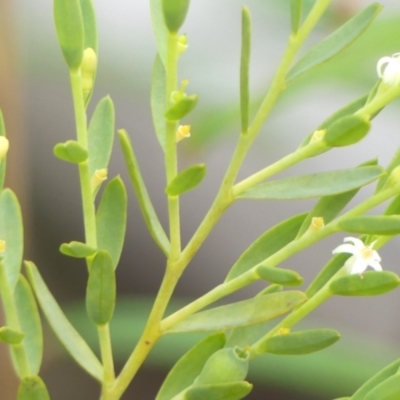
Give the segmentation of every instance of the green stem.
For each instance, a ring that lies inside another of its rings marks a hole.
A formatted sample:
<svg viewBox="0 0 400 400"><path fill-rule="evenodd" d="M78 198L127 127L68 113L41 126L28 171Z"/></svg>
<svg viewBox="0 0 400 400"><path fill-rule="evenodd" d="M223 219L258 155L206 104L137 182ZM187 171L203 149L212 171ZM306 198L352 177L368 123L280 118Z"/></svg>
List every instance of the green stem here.
<svg viewBox="0 0 400 400"><path fill-rule="evenodd" d="M98 326L98 330L100 347L101 354L103 362L104 372L103 391L106 391L110 385L114 382L115 379L114 366L111 343L109 324L107 324L102 326Z"/></svg>
<svg viewBox="0 0 400 400"><path fill-rule="evenodd" d="M127 361L121 372L110 389L110 396L103 400L118 400L122 395L134 377L147 356L162 334L160 327L160 322L179 279L181 274L177 272L179 268L172 264L168 264L164 278L142 335L137 344L133 352Z"/></svg>
<svg viewBox="0 0 400 400"><path fill-rule="evenodd" d="M178 52L178 34L169 33L168 38L168 53L166 71L166 98L167 110L172 104L171 94L177 89L177 74ZM169 256L170 260L177 260L181 252L180 225L179 196L168 196L168 209L170 225L170 237L171 247ZM167 179L167 185L175 178L178 172L177 153L176 139L177 121L166 121L166 152L165 159Z"/></svg>
<svg viewBox="0 0 400 400"><path fill-rule="evenodd" d="M17 331L21 332L21 327L19 319L17 307L14 299L13 292L12 288L10 287L6 273L4 264L0 261L0 292L6 316L7 321L7 325L11 328ZM21 345L12 345L13 352L15 357L16 363L18 367L20 378L23 378L32 374L28 361L27 355L24 346L20 344Z"/></svg>

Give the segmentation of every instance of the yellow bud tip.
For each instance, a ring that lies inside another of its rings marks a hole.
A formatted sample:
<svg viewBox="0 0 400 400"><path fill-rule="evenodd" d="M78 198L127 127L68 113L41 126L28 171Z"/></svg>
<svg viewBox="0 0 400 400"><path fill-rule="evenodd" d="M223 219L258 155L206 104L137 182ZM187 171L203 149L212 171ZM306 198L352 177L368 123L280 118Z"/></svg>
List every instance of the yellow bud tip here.
<svg viewBox="0 0 400 400"><path fill-rule="evenodd" d="M6 242L4 240L0 240L0 253L4 252L6 248Z"/></svg>
<svg viewBox="0 0 400 400"><path fill-rule="evenodd" d="M186 138L190 137L191 133L190 132L191 126L189 125L180 125L177 130L176 135L176 142L178 142Z"/></svg>
<svg viewBox="0 0 400 400"><path fill-rule="evenodd" d="M82 90L85 95L91 91L93 87L93 80L97 66L97 56L95 52L92 48L86 48L84 51L83 58L81 66L82 86Z"/></svg>
<svg viewBox="0 0 400 400"><path fill-rule="evenodd" d="M317 231L324 227L324 219L321 217L313 217L310 226L310 230L313 232Z"/></svg>
<svg viewBox="0 0 400 400"><path fill-rule="evenodd" d="M9 142L7 138L3 136L0 136L0 161L5 157L8 151L9 147Z"/></svg>
<svg viewBox="0 0 400 400"><path fill-rule="evenodd" d="M187 36L185 35L180 35L178 38L178 46L177 44L178 54L180 55L184 53L187 49L188 47Z"/></svg>
<svg viewBox="0 0 400 400"><path fill-rule="evenodd" d="M290 333L291 329L290 331L290 328L280 328L276 334L274 335L277 336L282 335L286 335Z"/></svg>
<svg viewBox="0 0 400 400"><path fill-rule="evenodd" d="M96 170L92 177L92 186L93 190L95 190L100 186L102 182L106 180L107 178L108 169L107 168L103 168L103 169Z"/></svg>
<svg viewBox="0 0 400 400"><path fill-rule="evenodd" d="M316 130L313 134L311 138L310 143L316 142L317 141L321 139L322 139L325 134L326 130Z"/></svg>

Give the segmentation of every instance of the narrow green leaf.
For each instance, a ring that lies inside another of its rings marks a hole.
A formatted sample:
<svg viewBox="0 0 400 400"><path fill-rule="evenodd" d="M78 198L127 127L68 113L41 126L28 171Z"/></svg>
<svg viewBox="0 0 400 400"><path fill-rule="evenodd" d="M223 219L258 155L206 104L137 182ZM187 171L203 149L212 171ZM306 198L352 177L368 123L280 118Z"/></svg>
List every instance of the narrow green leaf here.
<svg viewBox="0 0 400 400"><path fill-rule="evenodd" d="M335 343L341 337L338 331L330 329L315 329L273 336L268 338L261 343L258 347L259 352L266 352L274 354L289 355L294 355L307 354L321 350Z"/></svg>
<svg viewBox="0 0 400 400"><path fill-rule="evenodd" d="M97 106L92 117L89 125L88 134L89 171L91 178L96 171L104 168L108 168L109 160L111 155L113 144L115 124L115 114L113 102L109 96L107 96L100 101Z"/></svg>
<svg viewBox="0 0 400 400"><path fill-rule="evenodd" d="M398 400L400 397L400 375L396 374L388 378L382 382L374 388L365 396L365 400Z"/></svg>
<svg viewBox="0 0 400 400"><path fill-rule="evenodd" d="M188 10L189 4L189 0L162 0L162 6L165 23L168 29L172 33L176 33L180 28L184 22Z"/></svg>
<svg viewBox="0 0 400 400"><path fill-rule="evenodd" d="M314 67L327 61L334 56L347 47L365 31L381 10L382 6L375 3L364 9L344 24L332 34L314 47L299 60L289 72L287 79L290 81Z"/></svg>
<svg viewBox="0 0 400 400"><path fill-rule="evenodd" d="M179 173L169 184L165 190L169 196L178 196L197 187L203 180L206 174L206 168L205 164L198 164L190 167Z"/></svg>
<svg viewBox="0 0 400 400"><path fill-rule="evenodd" d="M20 275L14 294L15 302L17 309L21 329L25 336L22 345L24 347L30 369L31 374L38 374L40 369L43 355L43 336L41 322L36 302L30 286L24 276Z"/></svg>
<svg viewBox="0 0 400 400"><path fill-rule="evenodd" d="M82 62L84 46L84 26L80 0L54 0L53 3L54 18L58 40L66 62L71 70L77 70Z"/></svg>
<svg viewBox="0 0 400 400"><path fill-rule="evenodd" d="M80 3L82 16L84 31L84 48L92 48L97 55L98 52L98 42L97 27L95 11L92 0L80 0Z"/></svg>
<svg viewBox="0 0 400 400"><path fill-rule="evenodd" d="M257 273L260 277L262 279L269 281L269 282L285 286L297 286L302 284L304 280L296 271L289 270L275 267L271 267L267 265L261 264L257 269Z"/></svg>
<svg viewBox="0 0 400 400"><path fill-rule="evenodd" d="M242 7L242 36L241 53L240 76L240 96L241 118L241 128L243 133L247 132L249 121L249 105L250 101L249 84L250 53L251 51L251 16L249 11L247 7Z"/></svg>
<svg viewBox="0 0 400 400"><path fill-rule="evenodd" d="M60 252L65 255L76 258L85 258L94 255L97 251L97 249L95 249L87 245L87 244L75 241L73 241L69 243L63 243L60 247Z"/></svg>
<svg viewBox="0 0 400 400"><path fill-rule="evenodd" d="M183 98L176 103L169 109L165 112L165 118L171 121L176 121L181 119L188 114L194 109L197 104L198 100L198 94L194 94Z"/></svg>
<svg viewBox="0 0 400 400"><path fill-rule="evenodd" d="M271 228L258 238L254 243L250 245L233 266L227 276L225 282L229 281L243 274L275 253L295 239L297 233L307 214L300 214L286 220Z"/></svg>
<svg viewBox="0 0 400 400"><path fill-rule="evenodd" d="M151 107L153 123L157 138L164 152L165 152L166 142L166 123L165 119L166 107L166 71L163 63L159 55L157 54L153 65L151 91Z"/></svg>
<svg viewBox="0 0 400 400"><path fill-rule="evenodd" d="M25 262L28 278L38 300L42 310L54 332L65 348L75 361L92 376L102 383L103 377L103 368L99 360L84 340L67 319L59 306L47 287L35 265L31 262Z"/></svg>
<svg viewBox="0 0 400 400"><path fill-rule="evenodd" d="M395 235L400 234L400 216L360 216L356 217L348 218L342 221L338 224L340 229L347 232L356 233L370 234L375 235Z"/></svg>
<svg viewBox="0 0 400 400"><path fill-rule="evenodd" d="M306 292L307 296L310 298L316 294L343 266L346 261L350 256L350 254L342 253L341 254L337 254L332 257L319 272L307 289Z"/></svg>
<svg viewBox="0 0 400 400"><path fill-rule="evenodd" d="M23 252L23 226L20 206L16 196L9 188L2 191L0 198L0 240L5 241L5 250L1 254L8 282L8 284L12 290L14 289L19 277L22 262Z"/></svg>
<svg viewBox="0 0 400 400"><path fill-rule="evenodd" d="M289 311L306 300L305 294L299 291L285 291L287 292L275 293L250 299L227 305L214 308L196 313L188 317L170 328L167 332L182 332L205 331L210 331L231 329L240 326L255 324L269 320Z"/></svg>
<svg viewBox="0 0 400 400"><path fill-rule="evenodd" d="M6 158L8 157L4 157L0 162L0 194L2 190L3 190L5 178L6 168ZM3 115L1 109L0 111L0 136L2 136L6 137L6 132L4 120Z"/></svg>
<svg viewBox="0 0 400 400"><path fill-rule="evenodd" d="M233 382L200 386L195 386L189 389L185 394L184 400L205 400L203 399L212 400L239 400L243 398L249 394L252 389L253 385L244 380L239 382Z"/></svg>
<svg viewBox="0 0 400 400"><path fill-rule="evenodd" d="M17 400L50 400L50 396L44 383L39 376L32 375L22 379L18 391L18 395Z"/></svg>
<svg viewBox="0 0 400 400"><path fill-rule="evenodd" d="M165 255L169 255L170 244L163 228L157 216L146 188L145 184L141 175L138 163L131 143L126 131L124 130L120 130L118 131L120 143L131 181L133 186L146 224L150 233L157 244L161 249Z"/></svg>
<svg viewBox="0 0 400 400"><path fill-rule="evenodd" d="M259 184L243 192L237 198L252 199L274 199L287 200L311 198L329 196L345 192L362 187L378 179L383 174L383 168L376 166L363 167L312 174L282 179Z"/></svg>
<svg viewBox="0 0 400 400"><path fill-rule="evenodd" d="M97 325L105 325L111 320L115 308L116 294L116 283L113 262L107 251L100 250L93 259L90 267L89 276L86 293L86 306L87 312L91 320Z"/></svg>
<svg viewBox="0 0 400 400"><path fill-rule="evenodd" d="M220 332L207 337L198 343L183 356L181 358L170 371L159 391L155 400L169 400L192 384L194 380L200 373L205 363L211 355L224 346L226 338L224 333Z"/></svg>
<svg viewBox="0 0 400 400"><path fill-rule="evenodd" d="M370 129L370 122L363 117L356 115L350 115L342 118L338 120L329 127L326 132L323 139L326 144L330 147L342 147L354 144L361 140L366 136Z"/></svg>
<svg viewBox="0 0 400 400"><path fill-rule="evenodd" d="M127 214L127 196L124 184L119 176L109 181L104 190L96 215L97 239L97 244L99 249L107 250L111 256L114 267L115 269L118 264L122 250L125 237Z"/></svg>
<svg viewBox="0 0 400 400"><path fill-rule="evenodd" d="M152 25L153 31L155 36L158 53L158 57L159 56L163 66L167 65L167 54L168 32L164 18L162 6L162 0L150 0L150 5ZM165 94L165 90L162 97L164 100Z"/></svg>
<svg viewBox="0 0 400 400"><path fill-rule="evenodd" d="M25 336L24 333L21 332L6 326L0 328L0 341L4 343L12 345L16 345L21 344Z"/></svg>
<svg viewBox="0 0 400 400"><path fill-rule="evenodd" d="M283 291L283 287L281 285L273 284L271 285L270 285L261 291L258 295L263 295L273 293L281 292Z"/></svg>
<svg viewBox="0 0 400 400"><path fill-rule="evenodd" d="M397 288L400 284L400 278L394 273L386 271L370 271L363 273L363 276L356 274L335 279L330 285L330 289L334 294L346 296L373 296L383 294Z"/></svg>
<svg viewBox="0 0 400 400"><path fill-rule="evenodd" d="M319 125L316 130L325 130L335 123L335 122L344 117L353 114L364 106L366 103L368 95L364 95L358 99L348 104L337 111L330 116ZM314 132L312 132L304 139L300 146L300 148L305 146L309 144Z"/></svg>
<svg viewBox="0 0 400 400"><path fill-rule="evenodd" d="M380 371L372 377L366 382L355 392L351 398L351 400L365 400L367 394L381 383L385 381L390 377L397 373L400 366L400 359L399 359L389 365Z"/></svg>
<svg viewBox="0 0 400 400"><path fill-rule="evenodd" d="M302 0L291 0L291 21L292 33L296 34L299 28L301 22L302 14L302 8L303 4Z"/></svg>
<svg viewBox="0 0 400 400"><path fill-rule="evenodd" d="M359 189L356 189L336 195L323 197L319 200L307 216L297 234L297 238L301 237L309 228L311 224L314 217L323 218L325 225L332 221L344 208L352 199L358 193ZM365 162L358 167L371 166L377 165L377 160L376 159Z"/></svg>
<svg viewBox="0 0 400 400"><path fill-rule="evenodd" d="M87 160L88 156L88 151L76 141L70 140L64 143L59 143L54 147L53 151L55 156L60 159L67 162L78 164Z"/></svg>

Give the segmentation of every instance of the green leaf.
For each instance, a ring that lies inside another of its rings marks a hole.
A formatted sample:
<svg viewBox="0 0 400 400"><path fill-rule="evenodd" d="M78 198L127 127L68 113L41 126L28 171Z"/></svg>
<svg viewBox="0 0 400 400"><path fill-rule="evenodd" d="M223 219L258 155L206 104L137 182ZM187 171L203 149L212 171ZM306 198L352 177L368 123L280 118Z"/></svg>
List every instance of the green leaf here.
<svg viewBox="0 0 400 400"><path fill-rule="evenodd" d="M240 326L255 324L269 320L287 312L291 310L306 300L305 294L299 291L285 291L287 292L275 293L250 299L227 305L214 308L196 313L179 322L170 328L167 332L182 332L205 331L223 330L230 329Z"/></svg>
<svg viewBox="0 0 400 400"><path fill-rule="evenodd" d="M281 285L273 284L271 285L270 285L261 291L258 295L263 295L273 293L280 292L284 289L283 288Z"/></svg>
<svg viewBox="0 0 400 400"><path fill-rule="evenodd" d="M54 10L54 17L58 40L66 62L71 70L77 70L80 66L83 58L84 42L84 24L83 20L80 0L53 0Z"/></svg>
<svg viewBox="0 0 400 400"><path fill-rule="evenodd" d="M366 382L355 392L351 398L351 400L365 400L367 394L371 392L373 389L386 380L397 373L400 366L400 358L386 367L380 371L371 378Z"/></svg>
<svg viewBox="0 0 400 400"><path fill-rule="evenodd" d="M342 118L338 120L329 127L326 132L323 138L324 142L330 147L341 147L351 145L356 143L362 139L366 136L370 129L370 122L363 117L356 115L350 115Z"/></svg>
<svg viewBox="0 0 400 400"><path fill-rule="evenodd" d="M114 267L115 269L118 264L122 250L125 237L127 214L127 196L124 184L119 176L109 181L104 190L96 215L97 239L97 244L99 249L107 250L111 256Z"/></svg>
<svg viewBox="0 0 400 400"><path fill-rule="evenodd" d="M156 400L169 400L192 384L194 380L200 373L205 363L211 355L224 346L226 338L224 333L219 332L205 338L188 351L175 365L169 373L157 395Z"/></svg>
<svg viewBox="0 0 400 400"><path fill-rule="evenodd" d="M150 0L150 4L151 16L153 31L155 36L158 53L158 58L159 56L163 66L167 65L167 54L168 32L164 18L162 6L162 0ZM165 99L165 90L162 96L163 102Z"/></svg>
<svg viewBox="0 0 400 400"><path fill-rule="evenodd" d="M325 130L331 126L337 121L346 116L351 115L363 107L366 103L368 95L364 95L358 99L348 104L337 111L330 116L320 124L316 130ZM300 146L300 148L305 146L309 144L314 132L312 132L304 139Z"/></svg>
<svg viewBox="0 0 400 400"><path fill-rule="evenodd" d="M226 347L217 351L209 357L200 374L194 381L193 386L199 386L211 384L216 384L241 381L245 379L248 373L249 365L249 359L250 355L248 351L237 346L233 348Z"/></svg>
<svg viewBox="0 0 400 400"><path fill-rule="evenodd" d="M44 383L39 376L32 375L22 379L18 391L18 395L17 400L50 400L50 396Z"/></svg>
<svg viewBox="0 0 400 400"><path fill-rule="evenodd" d="M60 247L60 252L65 255L68 256L76 258L85 258L94 255L97 251L97 249L95 249L87 245L87 244L75 241L73 241L69 243L63 243Z"/></svg>
<svg viewBox="0 0 400 400"><path fill-rule="evenodd" d="M6 168L6 157L4 157L0 162L0 194L2 190L3 190L5 178ZM0 109L0 136L2 136L6 137L6 133L4 119L2 113Z"/></svg>
<svg viewBox="0 0 400 400"><path fill-rule="evenodd" d="M65 348L75 361L92 376L102 383L103 377L103 368L99 360L87 344L67 319L59 306L47 287L35 265L31 262L25 262L28 278L38 300L42 310L54 332Z"/></svg>
<svg viewBox="0 0 400 400"><path fill-rule="evenodd" d="M382 382L374 388L365 396L365 400L398 400L400 397L400 375L396 374L388 378Z"/></svg>
<svg viewBox="0 0 400 400"><path fill-rule="evenodd" d="M70 140L64 143L59 143L55 146L53 151L55 156L60 159L67 162L78 164L87 160L88 156L88 151L76 141Z"/></svg>
<svg viewBox="0 0 400 400"><path fill-rule="evenodd" d="M198 95L194 94L181 99L168 109L164 117L171 121L176 121L181 119L188 114L194 109L197 104L198 100Z"/></svg>
<svg viewBox="0 0 400 400"><path fill-rule="evenodd" d="M237 277L246 272L275 253L295 239L297 233L307 214L300 214L286 220L271 228L258 238L254 243L250 245L233 266L224 282L229 281Z"/></svg>
<svg viewBox="0 0 400 400"><path fill-rule="evenodd" d="M4 343L12 345L16 345L21 344L25 336L24 333L21 332L6 326L0 328L0 341Z"/></svg>
<svg viewBox="0 0 400 400"><path fill-rule="evenodd" d="M297 238L301 237L309 228L311 224L314 217L318 217L323 218L325 225L332 221L343 209L352 199L357 193L360 189L356 189L336 195L323 197L318 201L314 207L309 213L303 223L297 235ZM360 167L377 165L377 160L372 160L360 165Z"/></svg>
<svg viewBox="0 0 400 400"><path fill-rule="evenodd" d="M310 69L327 61L351 44L370 25L382 8L382 6L378 4L373 4L360 12L344 24L332 34L314 47L299 60L289 72L287 78L289 82Z"/></svg>
<svg viewBox="0 0 400 400"><path fill-rule="evenodd" d="M16 196L9 188L2 191L0 198L0 240L5 240L5 250L1 254L9 286L13 290L18 280L20 272L23 254L23 226L20 206Z"/></svg>
<svg viewBox="0 0 400 400"><path fill-rule="evenodd" d="M245 381L241 381L239 382L233 382L200 386L195 386L191 388L185 393L184 400L205 400L203 399L212 400L239 400L245 397L252 389L253 385Z"/></svg>
<svg viewBox="0 0 400 400"><path fill-rule="evenodd" d="M296 34L299 28L301 22L302 14L302 0L291 0L291 21L292 33Z"/></svg>
<svg viewBox="0 0 400 400"><path fill-rule="evenodd" d="M113 102L109 96L107 96L100 101L97 106L91 119L88 130L88 138L89 168L90 176L92 177L96 171L108 167L113 145L115 122L115 115Z"/></svg>
<svg viewBox="0 0 400 400"><path fill-rule="evenodd" d="M100 250L95 256L91 263L86 293L86 306L87 312L91 320L97 325L105 325L111 320L115 308L116 294L116 283L113 262L107 251Z"/></svg>
<svg viewBox="0 0 400 400"><path fill-rule="evenodd" d="M257 273L260 277L260 278L268 281L272 283L278 284L284 286L297 286L302 284L304 280L296 271L289 270L275 267L271 267L267 265L261 264L257 269Z"/></svg>
<svg viewBox="0 0 400 400"><path fill-rule="evenodd" d="M179 173L168 185L165 191L170 196L178 196L197 187L201 183L204 178L206 174L206 168L205 164L198 164L190 167Z"/></svg>
<svg viewBox="0 0 400 400"><path fill-rule="evenodd" d="M273 336L266 339L258 346L257 350L260 352L266 352L274 354L289 355L309 354L310 353L321 350L335 343L340 337L339 331L328 329L315 329Z"/></svg>
<svg viewBox="0 0 400 400"><path fill-rule="evenodd" d="M165 152L166 142L166 123L165 119L166 107L166 71L159 54L157 54L153 65L151 91L151 107L153 123L157 138L164 152Z"/></svg>
<svg viewBox="0 0 400 400"><path fill-rule="evenodd" d="M330 289L334 294L346 296L373 296L383 294L397 288L400 284L400 278L394 273L386 271L371 271L364 273L362 277L358 274L351 275L335 279L330 285Z"/></svg>
<svg viewBox="0 0 400 400"><path fill-rule="evenodd" d="M92 48L97 55L98 51L98 42L97 27L95 11L93 5L92 0L80 0L80 4L81 8L82 16L84 31L84 49L88 48Z"/></svg>
<svg viewBox="0 0 400 400"><path fill-rule="evenodd" d="M339 222L338 226L342 230L347 232L356 233L360 233L376 235L395 235L400 234L400 216L360 216L356 217L351 217Z"/></svg>
<svg viewBox="0 0 400 400"><path fill-rule="evenodd" d="M240 97L241 119L241 128L243 133L247 132L249 121L249 102L250 104L249 81L250 55L251 49L251 16L249 11L247 7L242 7L242 36L241 53L240 76Z"/></svg>
<svg viewBox="0 0 400 400"><path fill-rule="evenodd" d="M343 266L346 261L350 256L350 254L343 253L337 254L332 257L330 261L329 261L325 265L320 271L309 286L306 292L307 296L310 298L316 294Z"/></svg>
<svg viewBox="0 0 400 400"><path fill-rule="evenodd" d="M145 184L141 175L139 166L132 146L129 138L125 130L119 130L118 132L121 146L130 178L136 194L142 214L149 231L156 243L161 248L165 255L169 255L170 244L168 239L155 211L148 193Z"/></svg>
<svg viewBox="0 0 400 400"><path fill-rule="evenodd" d="M180 28L185 20L189 5L189 0L162 0L162 6L165 23L168 29L172 33L176 33Z"/></svg>
<svg viewBox="0 0 400 400"><path fill-rule="evenodd" d="M340 170L286 178L280 180L270 181L256 185L240 194L237 198L252 199L274 199L287 200L311 198L329 196L349 191L366 185L378 179L383 174L383 168L376 166L361 167L344 170Z"/></svg>
<svg viewBox="0 0 400 400"><path fill-rule="evenodd" d="M30 369L30 374L38 374L40 369L43 355L43 336L41 322L36 302L30 286L24 276L20 275L14 294L15 302L16 305L21 329L25 336L22 345L24 347Z"/></svg>

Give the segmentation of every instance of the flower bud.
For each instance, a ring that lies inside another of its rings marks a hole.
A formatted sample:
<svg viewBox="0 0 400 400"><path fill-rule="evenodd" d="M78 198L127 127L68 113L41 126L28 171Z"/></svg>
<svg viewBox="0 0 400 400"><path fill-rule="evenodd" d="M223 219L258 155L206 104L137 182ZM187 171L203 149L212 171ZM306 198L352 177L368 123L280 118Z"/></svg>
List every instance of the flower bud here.
<svg viewBox="0 0 400 400"><path fill-rule="evenodd" d="M83 58L81 66L82 86L83 95L85 100L90 94L93 88L94 83L94 79L97 66L97 56L95 52L92 48L86 48L83 54Z"/></svg>
<svg viewBox="0 0 400 400"><path fill-rule="evenodd" d="M99 189L102 182L106 180L107 178L108 169L106 168L101 169L95 170L91 180L92 189L92 193L95 194L96 194Z"/></svg>
<svg viewBox="0 0 400 400"><path fill-rule="evenodd" d="M178 54L180 55L184 53L187 49L188 47L187 36L183 34L178 37Z"/></svg>
<svg viewBox="0 0 400 400"><path fill-rule="evenodd" d="M235 382L244 380L248 372L249 360L249 353L237 346L234 348L224 348L212 354L205 364L199 376L194 380L194 386L220 383Z"/></svg>
<svg viewBox="0 0 400 400"><path fill-rule="evenodd" d="M9 147L9 143L8 139L4 136L0 136L0 162L6 155L8 151Z"/></svg>
<svg viewBox="0 0 400 400"><path fill-rule="evenodd" d="M189 4L189 0L162 0L162 5L165 22L169 31L172 33L176 33L180 28L184 22L188 10Z"/></svg>
<svg viewBox="0 0 400 400"><path fill-rule="evenodd" d="M191 127L190 125L179 125L179 126L176 133L176 142L178 142L182 140L191 136L191 135L190 131Z"/></svg>

